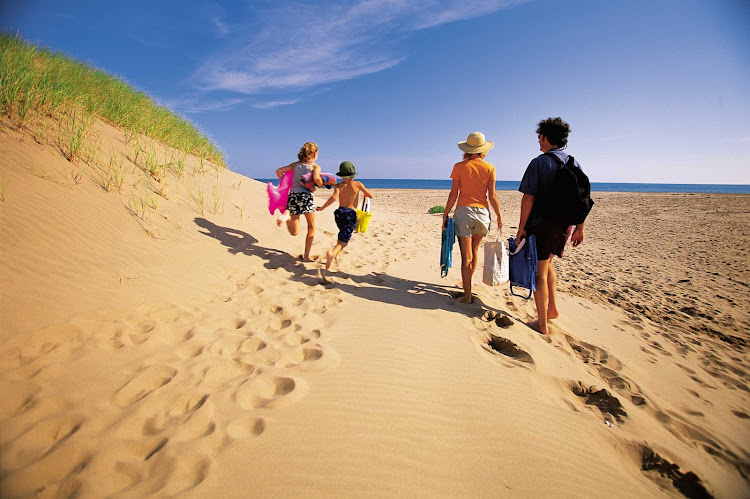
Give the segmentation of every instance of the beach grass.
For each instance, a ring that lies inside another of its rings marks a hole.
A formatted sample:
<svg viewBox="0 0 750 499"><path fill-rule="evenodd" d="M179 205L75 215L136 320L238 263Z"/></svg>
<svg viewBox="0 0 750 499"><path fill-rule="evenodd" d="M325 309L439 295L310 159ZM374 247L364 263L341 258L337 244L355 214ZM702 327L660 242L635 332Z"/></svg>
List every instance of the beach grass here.
<svg viewBox="0 0 750 499"><path fill-rule="evenodd" d="M429 207L428 213L433 214L440 213L444 213L445 211L445 206L434 206L430 208Z"/></svg>
<svg viewBox="0 0 750 499"><path fill-rule="evenodd" d="M226 167L222 152L192 124L165 107L159 106L147 95L118 78L61 54L28 43L16 35L1 33L0 38L0 115L8 117L19 128L24 126L32 110L42 115L51 117L58 122L60 130L60 149L72 163L77 159L91 121L96 117L125 131L127 137L132 140L142 134L221 167Z"/></svg>

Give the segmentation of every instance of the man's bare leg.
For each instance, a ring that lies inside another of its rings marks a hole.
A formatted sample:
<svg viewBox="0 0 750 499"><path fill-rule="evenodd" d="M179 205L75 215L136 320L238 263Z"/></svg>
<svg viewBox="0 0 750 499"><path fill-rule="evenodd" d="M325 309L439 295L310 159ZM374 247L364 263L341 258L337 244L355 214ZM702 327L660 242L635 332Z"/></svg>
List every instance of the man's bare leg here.
<svg viewBox="0 0 750 499"><path fill-rule="evenodd" d="M548 272L550 260L539 260L537 264L534 297L538 316L538 320L530 323L529 325L536 330L545 335L549 333L547 322L548 318L547 311L549 301Z"/></svg>
<svg viewBox="0 0 750 499"><path fill-rule="evenodd" d="M552 254L548 260L549 261L547 276L548 297L547 316L548 320L556 319L560 315L556 305L556 291L557 281L556 272L552 263L554 256Z"/></svg>

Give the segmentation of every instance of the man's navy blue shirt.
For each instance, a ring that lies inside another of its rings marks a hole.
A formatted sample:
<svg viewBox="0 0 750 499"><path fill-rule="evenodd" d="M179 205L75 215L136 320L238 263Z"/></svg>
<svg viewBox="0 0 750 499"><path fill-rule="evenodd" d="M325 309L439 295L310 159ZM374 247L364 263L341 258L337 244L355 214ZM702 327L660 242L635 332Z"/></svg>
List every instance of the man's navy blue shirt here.
<svg viewBox="0 0 750 499"><path fill-rule="evenodd" d="M518 190L523 193L537 197L546 195L554 181L555 174L561 166L560 164L551 157L545 154L541 154L530 162L525 172ZM527 221L527 226L531 226L539 224L544 221L544 217L536 210L533 209ZM564 164L567 160L569 155L561 149L557 148L549 151L557 156ZM575 166L580 167L576 159Z"/></svg>

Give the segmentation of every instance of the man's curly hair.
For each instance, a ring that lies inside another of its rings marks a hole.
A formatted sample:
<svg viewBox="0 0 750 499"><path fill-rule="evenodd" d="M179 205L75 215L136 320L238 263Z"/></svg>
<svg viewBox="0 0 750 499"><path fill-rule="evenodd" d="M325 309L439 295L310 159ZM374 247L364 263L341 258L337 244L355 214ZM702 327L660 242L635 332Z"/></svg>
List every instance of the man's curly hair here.
<svg viewBox="0 0 750 499"><path fill-rule="evenodd" d="M559 117L552 118L551 117L539 122L536 132L537 134L545 136L551 144L563 148L567 146L568 136L571 131L570 125Z"/></svg>

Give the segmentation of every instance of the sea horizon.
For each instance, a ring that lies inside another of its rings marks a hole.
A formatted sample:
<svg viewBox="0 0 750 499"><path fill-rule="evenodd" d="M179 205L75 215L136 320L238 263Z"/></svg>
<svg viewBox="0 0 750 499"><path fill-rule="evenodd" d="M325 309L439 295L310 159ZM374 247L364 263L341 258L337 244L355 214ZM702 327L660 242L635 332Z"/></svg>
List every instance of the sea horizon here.
<svg viewBox="0 0 750 499"><path fill-rule="evenodd" d="M678 183L632 183L610 182L592 182L591 187L592 192L629 192L652 193L706 193L729 194L750 194L750 184L700 184ZM375 179L359 178L368 188L379 189L431 189L450 190L452 182L450 179ZM495 188L500 191L517 191L521 181L512 181L498 180ZM277 178L256 178L259 182L279 184Z"/></svg>

